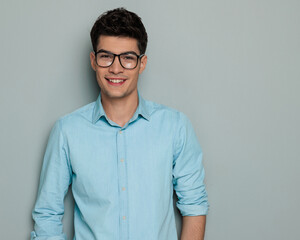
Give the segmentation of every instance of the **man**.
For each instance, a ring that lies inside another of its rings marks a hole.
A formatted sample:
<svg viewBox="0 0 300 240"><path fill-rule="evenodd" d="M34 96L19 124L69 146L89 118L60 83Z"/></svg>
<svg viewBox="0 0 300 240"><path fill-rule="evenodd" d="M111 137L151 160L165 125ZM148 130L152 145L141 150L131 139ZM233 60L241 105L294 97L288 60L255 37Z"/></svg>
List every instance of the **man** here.
<svg viewBox="0 0 300 240"><path fill-rule="evenodd" d="M91 38L94 52L90 53L91 65L95 72L101 91L97 100L59 119L55 124L51 132L44 158L37 200L33 212L33 218L35 222L35 231L31 232L32 239L67 239L62 231L62 218L64 211L63 199L71 183L75 202L74 217L75 240L120 240L124 239L137 240L172 240L177 239L173 205L173 190L175 189L178 199L177 206L183 216L182 240L204 239L205 219L208 208L207 197L204 184L204 172L202 164L202 152L189 120L181 113L158 104L144 100L139 94L137 88L138 77L145 69L147 62L146 50L147 42L147 34L141 20L136 14L122 8L109 11L100 16L91 30Z"/></svg>

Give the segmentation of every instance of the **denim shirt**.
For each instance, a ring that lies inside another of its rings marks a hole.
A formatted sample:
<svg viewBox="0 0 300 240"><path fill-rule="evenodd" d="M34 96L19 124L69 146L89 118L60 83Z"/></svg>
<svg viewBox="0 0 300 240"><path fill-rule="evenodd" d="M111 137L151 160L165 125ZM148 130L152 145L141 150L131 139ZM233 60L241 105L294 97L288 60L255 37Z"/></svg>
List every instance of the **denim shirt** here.
<svg viewBox="0 0 300 240"><path fill-rule="evenodd" d="M145 100L139 94L139 102L137 110L128 123L121 127L107 118L101 103L101 93L97 100L77 110L58 119L52 128L45 153L36 203L32 213L35 223L34 230L31 234L31 239L40 240L61 240L66 239L61 221L64 213L64 199L70 184L75 202L74 213L74 226L75 232L74 239L79 240L175 240L177 236L173 205L173 193L174 189L178 198L176 205L183 216L206 215L208 210L207 194L204 183L204 171L202 163L202 151L190 122L185 115L173 109Z"/></svg>

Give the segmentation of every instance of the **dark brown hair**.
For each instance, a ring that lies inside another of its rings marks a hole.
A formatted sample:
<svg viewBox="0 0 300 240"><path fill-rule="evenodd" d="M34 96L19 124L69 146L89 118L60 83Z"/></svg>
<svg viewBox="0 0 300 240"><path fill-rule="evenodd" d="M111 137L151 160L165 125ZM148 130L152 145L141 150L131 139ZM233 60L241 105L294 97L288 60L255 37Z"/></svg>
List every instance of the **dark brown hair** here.
<svg viewBox="0 0 300 240"><path fill-rule="evenodd" d="M113 36L120 36L129 37L137 39L138 45L139 51L140 49L140 54L144 54L146 50L148 38L147 33L141 19L138 15L123 8L115 8L117 9L110 10L100 15L94 24L92 28L90 33L93 49L96 53L100 35Z"/></svg>

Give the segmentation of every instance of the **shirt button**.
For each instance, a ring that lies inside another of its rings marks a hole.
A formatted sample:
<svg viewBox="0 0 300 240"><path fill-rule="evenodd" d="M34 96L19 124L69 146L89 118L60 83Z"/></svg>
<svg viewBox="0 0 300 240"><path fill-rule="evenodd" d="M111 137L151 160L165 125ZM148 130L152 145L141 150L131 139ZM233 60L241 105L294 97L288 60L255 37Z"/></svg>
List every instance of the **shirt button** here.
<svg viewBox="0 0 300 240"><path fill-rule="evenodd" d="M122 162L124 162L124 159L119 160Z"/></svg>
<svg viewBox="0 0 300 240"><path fill-rule="evenodd" d="M123 216L122 219L125 220L126 218L126 216Z"/></svg>
<svg viewBox="0 0 300 240"><path fill-rule="evenodd" d="M125 191L127 189L124 187L122 187L122 191Z"/></svg>
<svg viewBox="0 0 300 240"><path fill-rule="evenodd" d="M119 133L122 134L122 130L120 130Z"/></svg>

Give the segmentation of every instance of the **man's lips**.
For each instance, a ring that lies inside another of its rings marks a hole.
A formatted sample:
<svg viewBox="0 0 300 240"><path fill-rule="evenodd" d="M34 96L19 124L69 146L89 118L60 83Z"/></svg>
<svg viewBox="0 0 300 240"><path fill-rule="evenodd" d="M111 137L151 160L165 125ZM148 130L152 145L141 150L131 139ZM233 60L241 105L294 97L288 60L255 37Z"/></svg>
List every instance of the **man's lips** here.
<svg viewBox="0 0 300 240"><path fill-rule="evenodd" d="M121 85L128 79L121 77L105 77L105 78L108 82L109 84L114 85Z"/></svg>

